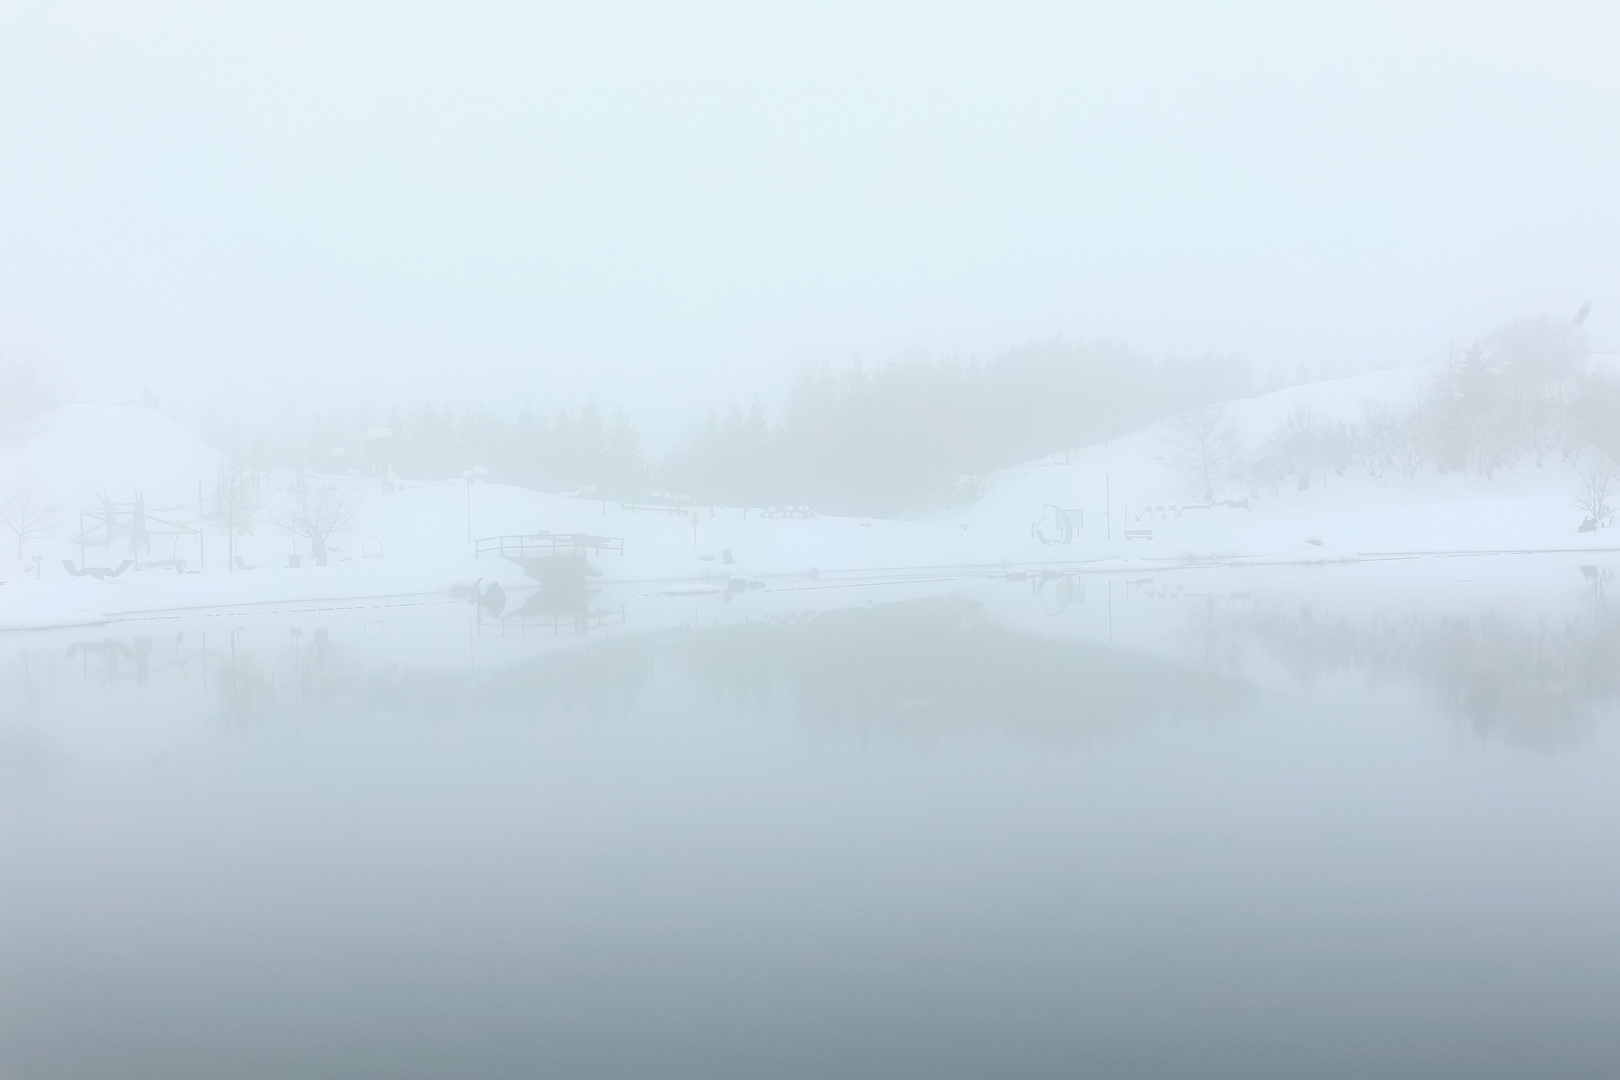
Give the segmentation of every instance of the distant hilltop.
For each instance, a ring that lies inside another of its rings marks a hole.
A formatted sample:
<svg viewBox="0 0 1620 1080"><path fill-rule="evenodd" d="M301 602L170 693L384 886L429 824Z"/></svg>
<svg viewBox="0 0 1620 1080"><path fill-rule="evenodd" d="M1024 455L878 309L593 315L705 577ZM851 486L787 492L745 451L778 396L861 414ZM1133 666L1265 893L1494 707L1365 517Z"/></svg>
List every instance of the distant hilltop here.
<svg viewBox="0 0 1620 1080"><path fill-rule="evenodd" d="M212 485L227 457L178 422L143 402L72 403L12 427L8 444L0 448L0 482L13 483L26 475L61 513L92 506L103 494L119 501L141 494L152 511L197 507L199 489Z"/></svg>

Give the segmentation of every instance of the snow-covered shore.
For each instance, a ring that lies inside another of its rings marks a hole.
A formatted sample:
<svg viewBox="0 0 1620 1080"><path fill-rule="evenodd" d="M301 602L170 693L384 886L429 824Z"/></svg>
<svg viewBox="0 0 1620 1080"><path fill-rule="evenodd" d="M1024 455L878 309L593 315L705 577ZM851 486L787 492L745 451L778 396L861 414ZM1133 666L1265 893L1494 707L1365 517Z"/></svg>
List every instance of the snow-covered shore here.
<svg viewBox="0 0 1620 1080"><path fill-rule="evenodd" d="M1580 516L1571 503L1576 469L1558 457L1488 478L1466 473L1373 476L1357 466L1322 475L1301 491L1291 484L1263 492L1228 478L1210 500L1190 495L1187 477L1173 462L1163 422L1104 443L1056 454L990 475L979 500L912 521L766 513L758 509L704 506L672 512L465 480L417 484L383 493L378 483L353 476L314 476L310 481L345 486L360 506L352 522L332 538L328 566L312 566L308 546L277 526L270 508L299 481L289 470L260 477L265 505L235 537L238 568L228 567L222 525L210 517L209 498L225 457L152 408L83 404L40 419L0 449L0 481L29 477L53 509L51 535L28 541L20 563L9 545L0 561L0 630L77 625L155 611L444 593L479 581L517 588L533 584L519 566L494 554L477 557L471 538L549 532L621 537L624 551L592 555L589 572L601 583L663 583L671 593L796 577L832 580L1005 573L1037 568L1068 572L1186 565L1343 561L1417 553L1613 550L1620 546L1609 529L1577 533ZM1229 404L1226 411L1243 432L1265 432L1301 403L1327 419L1352 419L1367 401L1398 405L1410 400L1423 372L1415 369L1312 384ZM81 542L81 510L140 496L150 534L135 551L127 534ZM71 573L86 567L114 572L128 559L133 565L103 580Z"/></svg>

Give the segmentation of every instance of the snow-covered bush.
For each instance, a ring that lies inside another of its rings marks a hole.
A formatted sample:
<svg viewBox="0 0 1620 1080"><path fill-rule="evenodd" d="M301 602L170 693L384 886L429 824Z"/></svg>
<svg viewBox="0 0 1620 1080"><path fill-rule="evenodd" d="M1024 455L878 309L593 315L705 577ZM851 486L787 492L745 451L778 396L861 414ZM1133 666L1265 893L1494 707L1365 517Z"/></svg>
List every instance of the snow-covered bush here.
<svg viewBox="0 0 1620 1080"><path fill-rule="evenodd" d="M1580 470L1574 506L1586 516L1580 527L1581 531L1589 531L1610 525L1614 511L1610 503L1620 492L1620 471L1608 456L1599 454Z"/></svg>
<svg viewBox="0 0 1620 1080"><path fill-rule="evenodd" d="M1529 462L1539 467L1552 455L1572 462L1591 447L1620 460L1620 378L1587 369L1589 348L1579 323L1536 317L1519 319L1453 353L1435 372L1408 407L1386 402L1366 403L1358 420L1348 425L1325 423L1301 405L1263 442L1248 470L1253 484L1277 490L1282 480L1293 477L1302 491L1323 471L1340 472L1353 459L1379 484L1396 475L1410 477L1425 469L1493 475Z"/></svg>
<svg viewBox="0 0 1620 1080"><path fill-rule="evenodd" d="M1393 475L1413 477L1424 463L1423 447L1414 436L1413 408L1398 406L1388 402L1370 401L1363 403L1360 420L1348 430L1355 457L1370 477L1382 485Z"/></svg>
<svg viewBox="0 0 1620 1080"><path fill-rule="evenodd" d="M1280 426L1263 441L1249 471L1252 483L1269 487L1275 494L1283 480L1293 477L1299 490L1307 490L1318 473L1343 475L1352 458L1354 438L1343 423L1322 419L1306 404L1296 403Z"/></svg>

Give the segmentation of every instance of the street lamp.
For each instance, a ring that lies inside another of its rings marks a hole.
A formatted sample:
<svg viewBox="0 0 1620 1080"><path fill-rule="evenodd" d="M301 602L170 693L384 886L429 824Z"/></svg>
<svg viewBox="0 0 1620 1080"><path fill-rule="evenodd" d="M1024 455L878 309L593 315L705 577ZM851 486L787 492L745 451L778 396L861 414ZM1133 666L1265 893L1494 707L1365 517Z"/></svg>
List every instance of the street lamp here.
<svg viewBox="0 0 1620 1080"><path fill-rule="evenodd" d="M390 466L388 448L394 435L393 430L385 425L371 428L365 436L373 447L372 455L373 459L381 458L380 494L386 494L388 490L388 481Z"/></svg>
<svg viewBox="0 0 1620 1080"><path fill-rule="evenodd" d="M474 466L462 473L466 486L466 537L467 541L472 541L471 514L471 486L475 479L481 479L489 475L489 468L482 466Z"/></svg>

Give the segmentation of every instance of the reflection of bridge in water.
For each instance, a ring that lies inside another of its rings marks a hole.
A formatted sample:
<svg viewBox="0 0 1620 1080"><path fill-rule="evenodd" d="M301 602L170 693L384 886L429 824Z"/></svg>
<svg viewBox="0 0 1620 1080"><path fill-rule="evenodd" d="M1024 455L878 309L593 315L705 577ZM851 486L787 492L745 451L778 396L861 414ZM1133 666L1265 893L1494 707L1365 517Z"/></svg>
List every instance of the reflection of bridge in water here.
<svg viewBox="0 0 1620 1080"><path fill-rule="evenodd" d="M561 637L580 636L604 627L626 623L625 607L591 607L591 592L582 588L561 590L544 590L531 596L520 606L510 611L491 611L480 605L476 627L478 636L512 637Z"/></svg>

